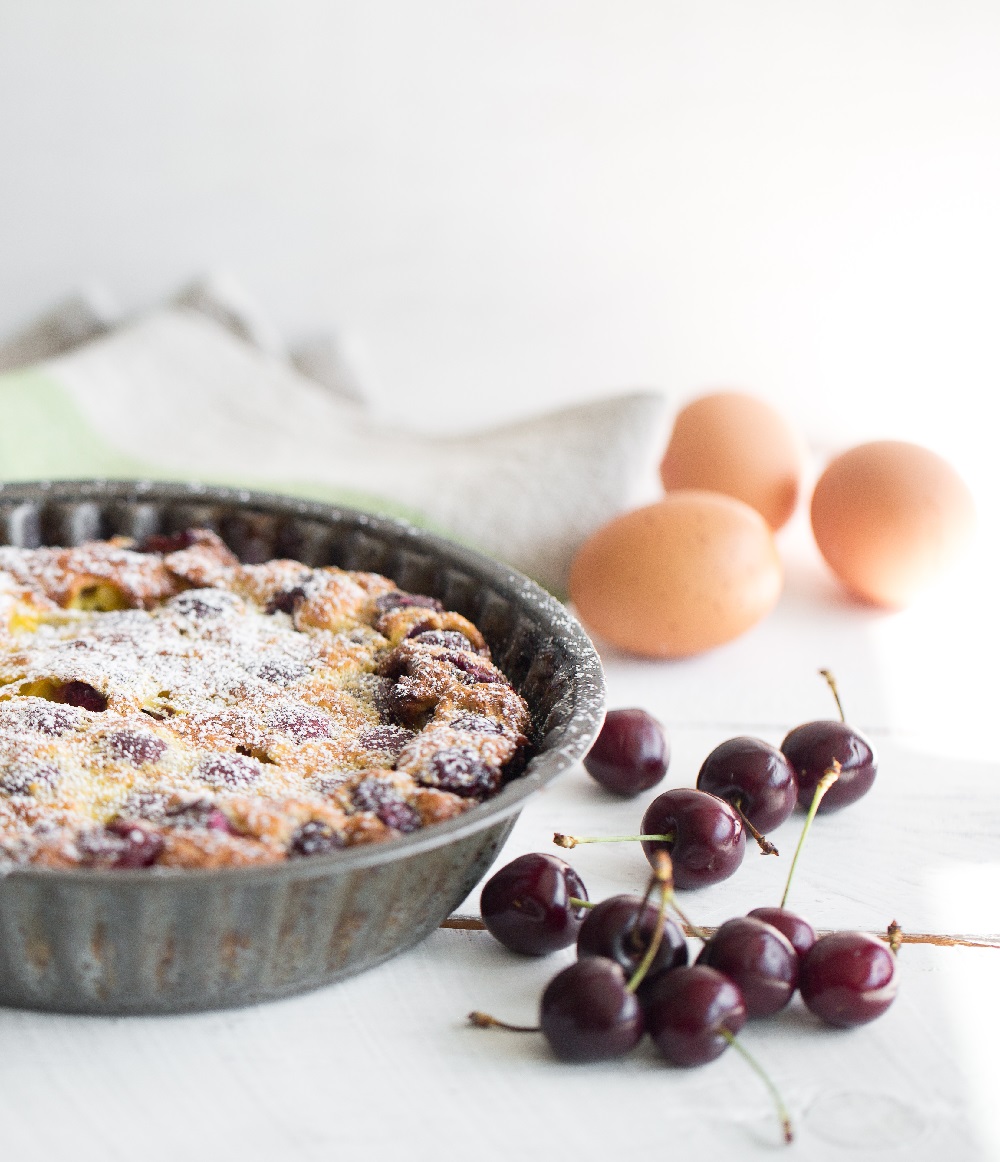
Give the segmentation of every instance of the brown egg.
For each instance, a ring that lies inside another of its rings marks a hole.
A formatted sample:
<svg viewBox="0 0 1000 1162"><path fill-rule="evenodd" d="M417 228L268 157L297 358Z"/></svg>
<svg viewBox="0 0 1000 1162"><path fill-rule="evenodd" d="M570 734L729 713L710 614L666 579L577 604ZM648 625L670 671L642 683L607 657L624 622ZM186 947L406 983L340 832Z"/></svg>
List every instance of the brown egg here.
<svg viewBox="0 0 1000 1162"><path fill-rule="evenodd" d="M817 482L811 505L812 526L818 546L831 568L848 588L861 597L888 607L903 607L953 560L972 534L975 518L972 498L965 484L946 461L924 447L894 440L862 444L833 459Z"/></svg>
<svg viewBox="0 0 1000 1162"><path fill-rule="evenodd" d="M693 655L733 639L761 619L775 604L782 588L782 569L769 526L753 508L731 497L704 491L676 491L656 503L622 515L598 530L583 544L572 565L569 590L583 623L601 637L629 652L657 659Z"/></svg>
<svg viewBox="0 0 1000 1162"><path fill-rule="evenodd" d="M718 392L695 399L678 413L660 471L664 487L669 491L676 489L707 489L738 498L757 510L774 530L780 528L790 519L799 498L805 460L804 442L779 413L762 400L737 392Z"/></svg>

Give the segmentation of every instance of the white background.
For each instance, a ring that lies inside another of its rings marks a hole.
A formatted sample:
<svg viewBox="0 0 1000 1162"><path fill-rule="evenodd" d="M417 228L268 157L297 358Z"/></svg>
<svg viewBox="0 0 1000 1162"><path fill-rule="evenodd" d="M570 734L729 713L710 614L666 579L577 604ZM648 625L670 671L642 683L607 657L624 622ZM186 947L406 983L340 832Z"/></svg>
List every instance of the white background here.
<svg viewBox="0 0 1000 1162"><path fill-rule="evenodd" d="M993 438L969 438L970 418L990 407L1000 373L1000 7L991 0L621 0L615 1L366 0L362 5L311 0L176 0L166 5L117 0L0 0L0 331L15 325L86 279L106 280L129 310L148 305L206 267L225 267L246 281L288 335L336 324L384 406L408 404L418 425L451 428L639 385L662 387L675 399L721 384L746 387L777 401L816 438L839 444L875 434L916 438L963 457L974 478Z"/></svg>
<svg viewBox="0 0 1000 1162"><path fill-rule="evenodd" d="M152 304L206 267L229 268L252 289L289 337L336 325L380 406L421 427L455 429L638 386L662 387L676 400L720 384L746 387L778 403L821 449L880 435L920 439L950 456L973 484L987 517L998 478L994 403L1000 368L1000 5L988 0L608 2L225 0L0 0L0 334L87 280L107 282L131 312ZM80 1157L376 1157L409 1140L413 1157L554 1157L567 1132L576 1158L609 1157L609 1138L552 1111L603 1093L650 1149L654 1104L667 1124L686 1109L683 1149L692 1157L776 1157L765 1100L735 1062L679 1079L646 1060L566 1073L523 1045L469 1036L461 1014L475 1005L526 1018L552 965L513 963L483 936L440 933L416 952L356 981L278 1006L172 1021L77 1020L0 1012L0 1073L12 1162L78 1152ZM673 728L678 755L669 780L690 783L705 749L734 732L779 736L801 718L830 713L816 665L833 665L852 713L883 745L884 770L872 796L816 837L800 892L824 923L879 925L895 912L909 929L996 934L996 582L981 563L906 615L884 617L846 605L819 570L801 515L784 542L794 567L778 613L741 641L676 668L607 657L612 704L646 704ZM996 984L995 950L925 949L908 949L903 992L885 1024L844 1037L805 1037L795 1018L759 1032L803 1130L802 1157L890 1157L861 1115L852 1154L819 1132L815 1103L853 1083L905 1118L898 1156L970 1158L996 1140L996 1015L981 1000ZM529 808L510 851L543 845L548 829L620 828L579 772ZM700 902L702 919L721 919L779 873L748 856L746 876ZM624 856L586 858L594 895L635 888L642 871ZM988 516L977 560L987 562L995 535ZM602 1121L617 1149L620 1126Z"/></svg>

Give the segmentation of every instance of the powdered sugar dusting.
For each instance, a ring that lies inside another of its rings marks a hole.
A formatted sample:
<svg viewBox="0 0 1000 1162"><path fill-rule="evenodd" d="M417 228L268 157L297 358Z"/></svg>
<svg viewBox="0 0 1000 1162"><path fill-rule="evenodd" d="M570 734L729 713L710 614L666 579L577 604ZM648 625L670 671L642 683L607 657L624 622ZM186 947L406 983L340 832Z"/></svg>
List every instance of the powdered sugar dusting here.
<svg viewBox="0 0 1000 1162"><path fill-rule="evenodd" d="M384 577L279 561L243 567L214 534L195 529L177 551L143 553L126 544L98 542L71 549L0 549L4 626L0 628L0 858L58 866L200 866L267 861L387 838L456 813L494 792L507 762L524 746L528 707L485 656L476 627L419 595L402 594ZM401 640L425 620L429 637Z"/></svg>

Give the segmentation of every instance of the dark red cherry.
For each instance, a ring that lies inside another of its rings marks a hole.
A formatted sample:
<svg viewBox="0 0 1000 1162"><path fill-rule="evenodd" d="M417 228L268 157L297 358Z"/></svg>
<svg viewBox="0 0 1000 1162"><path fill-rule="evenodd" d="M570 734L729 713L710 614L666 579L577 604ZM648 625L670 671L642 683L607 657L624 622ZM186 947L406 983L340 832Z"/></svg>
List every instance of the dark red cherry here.
<svg viewBox="0 0 1000 1162"><path fill-rule="evenodd" d="M109 734L107 739L109 749L114 756L139 767L147 763L157 761L167 751L167 743L154 735L127 730L120 730Z"/></svg>
<svg viewBox="0 0 1000 1162"><path fill-rule="evenodd" d="M895 955L883 941L867 933L855 932L837 932L821 937L802 959L799 986L803 999L810 1010L828 1024L845 1028L864 1024L882 1015L892 1003L897 991Z"/></svg>
<svg viewBox="0 0 1000 1162"><path fill-rule="evenodd" d="M64 682L53 691L53 701L81 708L91 712L104 712L107 708L107 698L90 684L76 680Z"/></svg>
<svg viewBox="0 0 1000 1162"><path fill-rule="evenodd" d="M720 882L733 874L742 862L746 843L743 824L730 805L716 796L692 788L676 788L659 795L647 808L641 827L642 834L668 834L674 837L668 842L650 841L642 842L646 857L653 865L656 850L666 850L672 859L674 885L679 888L696 888Z"/></svg>
<svg viewBox="0 0 1000 1162"><path fill-rule="evenodd" d="M488 765L479 756L479 752L469 747L450 747L439 750L428 761L429 770L426 776L418 776L420 781L463 797L485 797L497 791L503 775L500 768Z"/></svg>
<svg viewBox="0 0 1000 1162"><path fill-rule="evenodd" d="M361 747L371 750L385 750L396 756L405 745L415 737L413 733L403 728L391 725L379 725L362 729L358 734L358 742Z"/></svg>
<svg viewBox="0 0 1000 1162"><path fill-rule="evenodd" d="M549 854L531 853L519 857L496 872L484 885L480 901L482 919L493 936L511 950L522 954L539 956L571 945L576 940L586 909L571 903L570 899L587 900L586 890L578 875L565 861Z"/></svg>
<svg viewBox="0 0 1000 1162"><path fill-rule="evenodd" d="M285 735L298 744L309 740L332 737L333 732L333 723L327 715L303 707L292 704L290 705L279 705L264 715L264 724L270 730Z"/></svg>
<svg viewBox="0 0 1000 1162"><path fill-rule="evenodd" d="M804 956L816 941L817 937L815 930L808 922L794 913L784 908L766 906L753 909L747 915L761 920L778 929L789 941L800 957Z"/></svg>
<svg viewBox="0 0 1000 1162"><path fill-rule="evenodd" d="M182 827L201 827L211 830L234 834L235 831L227 816L208 799L199 799L194 801L180 804L167 808L164 813L169 823ZM156 814L155 804L153 810Z"/></svg>
<svg viewBox="0 0 1000 1162"><path fill-rule="evenodd" d="M604 957L587 957L569 966L552 979L542 995L540 1007L540 1027L554 1053L564 1061L583 1062L602 1060L624 1055L641 1040L644 1030L643 1012L635 995L627 989L626 977L620 965Z"/></svg>
<svg viewBox="0 0 1000 1162"><path fill-rule="evenodd" d="M306 592L303 586L298 585L274 593L266 603L265 612L270 615L278 613L285 613L293 616L298 608L306 599Z"/></svg>
<svg viewBox="0 0 1000 1162"><path fill-rule="evenodd" d="M291 839L288 852L289 858L306 857L329 854L344 847L344 838L328 824L322 821L310 820L298 828Z"/></svg>
<svg viewBox="0 0 1000 1162"><path fill-rule="evenodd" d="M162 836L142 823L117 818L107 825L106 831L118 840L117 850L110 860L110 866L120 869L135 869L148 867L154 864L163 850L164 842Z"/></svg>
<svg viewBox="0 0 1000 1162"><path fill-rule="evenodd" d="M138 551L147 553L168 554L190 548L197 540L197 533L192 529L187 529L170 534L152 534L146 537L138 547Z"/></svg>
<svg viewBox="0 0 1000 1162"><path fill-rule="evenodd" d="M457 631L421 629L419 624L405 636L425 645L440 646L452 651L466 651L476 653L475 647L465 635Z"/></svg>
<svg viewBox="0 0 1000 1162"><path fill-rule="evenodd" d="M502 676L495 668L484 660L480 660L473 654L460 651L447 651L437 656L441 659L450 663L458 670L460 680L469 685L480 683L488 684L500 681Z"/></svg>
<svg viewBox="0 0 1000 1162"><path fill-rule="evenodd" d="M824 796L818 809L819 813L834 811L858 800L871 788L877 773L877 758L872 744L858 731L844 723L834 720L823 720L806 723L793 729L782 742L781 749L795 770L798 781L798 805L808 810L819 780L836 759L841 765L840 775Z"/></svg>
<svg viewBox="0 0 1000 1162"><path fill-rule="evenodd" d="M770 1016L788 1005L798 983L799 959L794 947L781 932L761 920L749 917L739 917L727 921L720 926L699 954L697 962L717 969L738 985L743 995L749 1017Z"/></svg>
<svg viewBox="0 0 1000 1162"><path fill-rule="evenodd" d="M444 608L441 602L437 599L423 595L410 593L399 590L394 590L379 596L375 602L375 607L378 614L382 615L397 609L417 607L442 612Z"/></svg>
<svg viewBox="0 0 1000 1162"><path fill-rule="evenodd" d="M736 1035L745 1024L747 1012L743 997L738 986L724 974L706 965L694 965L663 974L653 983L643 1005L647 1030L662 1055L673 1064L687 1067L704 1064L720 1056L729 1045L720 1029Z"/></svg>
<svg viewBox="0 0 1000 1162"><path fill-rule="evenodd" d="M272 658L262 662L256 671L256 675L262 679L280 686L287 686L308 673L308 667L301 663L294 661L277 658Z"/></svg>
<svg viewBox="0 0 1000 1162"><path fill-rule="evenodd" d="M620 965L628 978L635 972L646 953L657 929L658 909L648 902L642 909L641 920L636 923L642 901L638 896L618 895L603 900L587 912L577 938L578 957L599 956L613 960ZM640 987L640 993L661 973L688 964L688 948L683 932L671 919L665 918L659 947Z"/></svg>
<svg viewBox="0 0 1000 1162"><path fill-rule="evenodd" d="M210 783L240 789L252 783L261 777L262 771L261 764L255 759L236 753L220 753L207 756L201 760L194 772L197 777Z"/></svg>
<svg viewBox="0 0 1000 1162"><path fill-rule="evenodd" d="M760 739L742 736L723 742L710 753L702 765L697 780L697 787L724 799L743 813L754 828L765 834L773 830L788 818L796 804L798 786L794 769L781 751Z"/></svg>
<svg viewBox="0 0 1000 1162"><path fill-rule="evenodd" d="M457 715L446 724L455 730L496 735L504 735L504 728L498 721L475 713L466 712Z"/></svg>
<svg viewBox="0 0 1000 1162"><path fill-rule="evenodd" d="M421 818L417 811L408 804L397 789L384 781L373 777L363 779L354 790L352 798L355 807L360 810L372 812L387 826L404 833L408 833L418 829L421 825Z"/></svg>
<svg viewBox="0 0 1000 1162"><path fill-rule="evenodd" d="M81 716L72 710L56 704L31 698L26 700L14 699L0 703L0 710L9 721L4 723L17 733L25 731L37 731L49 735L58 736L74 729L79 723Z"/></svg>
<svg viewBox="0 0 1000 1162"><path fill-rule="evenodd" d="M237 595L219 589L205 588L185 591L170 599L165 608L172 610L186 618L196 621L222 618L233 615L242 603Z"/></svg>
<svg viewBox="0 0 1000 1162"><path fill-rule="evenodd" d="M669 744L662 725L644 710L629 708L609 711L597 740L583 762L584 767L593 778L609 791L624 797L633 797L661 782L669 764L670 752Z"/></svg>
<svg viewBox="0 0 1000 1162"><path fill-rule="evenodd" d="M0 777L0 793L12 796L26 797L32 795L32 787L44 788L56 786L61 777L60 769L52 764L32 759L12 761Z"/></svg>

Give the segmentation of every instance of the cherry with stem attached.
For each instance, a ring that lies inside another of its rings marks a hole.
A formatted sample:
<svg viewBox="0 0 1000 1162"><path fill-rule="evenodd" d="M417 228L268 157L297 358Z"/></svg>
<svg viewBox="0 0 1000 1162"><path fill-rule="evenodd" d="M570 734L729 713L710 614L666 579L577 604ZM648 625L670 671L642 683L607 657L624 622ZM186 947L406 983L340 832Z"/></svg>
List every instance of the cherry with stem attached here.
<svg viewBox="0 0 1000 1162"><path fill-rule="evenodd" d="M805 840L825 795L841 776L841 766L838 760L834 759L831 765L818 781L812 799L792 861L779 907L784 909L788 898L792 881Z"/></svg>
<svg viewBox="0 0 1000 1162"><path fill-rule="evenodd" d="M586 889L576 872L563 859L544 853L531 853L519 857L496 872L486 883L480 897L481 915L488 930L510 950L526 955L540 956L573 944L577 937L588 901Z"/></svg>
<svg viewBox="0 0 1000 1162"><path fill-rule="evenodd" d="M893 934L890 929L889 944L866 932L835 932L822 936L802 959L799 987L804 1001L810 1011L828 1024L843 1028L854 1027L876 1019L888 1009L896 995L896 953L892 950Z"/></svg>
<svg viewBox="0 0 1000 1162"><path fill-rule="evenodd" d="M546 988L541 999L539 1026L531 1027L510 1025L481 1012L471 1013L469 1019L479 1027L499 1027L520 1032L542 1032L556 1056L567 1061L580 1062L606 1059L626 1054L643 1036L645 1029L642 1009L635 994L656 958L661 942L667 905L672 889L669 857L663 855L657 862L652 882L661 890L656 929L643 958L627 981L621 965L604 957L585 957L556 975Z"/></svg>
<svg viewBox="0 0 1000 1162"><path fill-rule="evenodd" d="M757 1060L736 1037L748 1017L746 1000L739 985L722 972L701 962L692 966L678 968L657 978L643 1002L648 1031L663 1055L674 1064L689 1066L707 1063L720 1055L727 1046L732 1046L761 1079L772 1097L785 1144L792 1144L794 1137L790 1115L777 1086ZM671 903L683 923L692 930L709 946L706 934L691 924L671 895Z"/></svg>
<svg viewBox="0 0 1000 1162"><path fill-rule="evenodd" d="M567 1061L593 1061L619 1056L629 1051L643 1036L645 1029L643 1014L636 993L654 962L661 944L668 901L672 893L670 858L664 854L658 860L649 888L659 887L660 901L654 933L644 956L627 981L621 964L602 957L585 957L561 972L549 984L541 997L539 1026L556 1056Z"/></svg>
<svg viewBox="0 0 1000 1162"><path fill-rule="evenodd" d="M556 831L553 835L553 844L565 849L572 849L579 845L603 843L634 842L672 842L674 838L673 834L664 834L648 835L644 834L632 835L588 836L574 836Z"/></svg>
<svg viewBox="0 0 1000 1162"><path fill-rule="evenodd" d="M687 1067L705 1064L721 1055L728 1046L732 1045L764 1082L774 1102L785 1143L791 1143L793 1135L789 1113L776 1086L756 1059L736 1038L748 1016L745 998L738 984L723 973L705 964L699 963L689 967L681 967L662 975L652 982L643 1002L647 1029L662 1055L673 1064Z"/></svg>
<svg viewBox="0 0 1000 1162"><path fill-rule="evenodd" d="M750 822L743 810L741 804L737 803L732 804L739 815L746 829L757 844L761 854L779 856L780 852L772 842Z"/></svg>
<svg viewBox="0 0 1000 1162"><path fill-rule="evenodd" d="M798 784L798 805L803 808L808 807L819 780L835 759L841 764L841 777L837 786L824 800L821 811L826 814L859 800L871 787L877 774L877 758L872 744L862 733L846 723L843 708L834 678L829 670L820 670L829 686L840 714L840 720L822 720L806 723L795 728L787 734L780 748L796 773Z"/></svg>
<svg viewBox="0 0 1000 1162"><path fill-rule="evenodd" d="M728 802L738 813L763 854L778 854L777 849L765 836L788 818L796 804L798 788L795 772L785 755L775 747L759 739L748 736L739 736L725 741L715 748L703 762L698 774L696 785L698 789L714 794Z"/></svg>
<svg viewBox="0 0 1000 1162"><path fill-rule="evenodd" d="M639 991L640 1001L643 992L656 977L688 962L688 948L683 929L669 917L659 921L658 908L649 902L650 892L642 899L632 895L616 895L603 900L592 908L584 920L577 939L578 958L601 956L616 961L629 977L635 972L659 928L660 934L659 948Z"/></svg>
<svg viewBox="0 0 1000 1162"><path fill-rule="evenodd" d="M519 1025L503 1021L479 1010L473 1010L468 1015L468 1021L477 1028L499 1028L509 1032L534 1033L539 1031L538 1026L529 1026Z"/></svg>
<svg viewBox="0 0 1000 1162"><path fill-rule="evenodd" d="M775 928L787 938L800 957L805 955L817 939L817 933L810 923L792 911L777 906L762 906L751 910L748 914L749 917L761 920Z"/></svg>
<svg viewBox="0 0 1000 1162"><path fill-rule="evenodd" d="M762 1080L774 1101L785 1143L793 1142L791 1120L778 1089L758 1061L735 1036L746 1021L747 1009L740 987L720 972L705 965L676 968L653 979L640 1007L636 994L657 959L668 906L672 906L684 924L694 928L677 903L673 887L672 862L663 850L654 853L654 873L645 897L639 902L642 911L656 887L660 894L656 925L646 953L627 982L621 965L601 956L585 957L555 976L542 996L539 1026L511 1025L478 1010L469 1014L469 1021L479 1028L500 1028L515 1032L543 1032L556 1056L572 1062L593 1061L619 1056L631 1050L648 1029L662 1054L674 1064L689 1066L707 1063L732 1045ZM694 930L704 940L704 933Z"/></svg>
<svg viewBox="0 0 1000 1162"><path fill-rule="evenodd" d="M794 1142L794 1135L790 1115L778 1089L773 1081L756 1059L728 1029L720 1028L720 1035L742 1056L744 1060L758 1076L770 1093L776 1109L785 1144L790 1145Z"/></svg>
<svg viewBox="0 0 1000 1162"><path fill-rule="evenodd" d="M798 984L800 967L798 953L786 936L773 925L753 917L743 916L728 920L720 926L707 943L698 957L697 963L718 969L738 985L743 995L748 1017L765 1017L777 1013L789 1003Z"/></svg>
<svg viewBox="0 0 1000 1162"><path fill-rule="evenodd" d="M671 856L675 886L684 889L701 887L720 882L734 873L743 859L746 843L744 823L730 804L716 795L690 788L674 788L663 793L650 803L643 817L639 835L578 837L556 832L554 842L560 847L571 848L584 843L639 841L648 860L653 865L657 852L664 851Z"/></svg>

